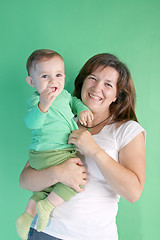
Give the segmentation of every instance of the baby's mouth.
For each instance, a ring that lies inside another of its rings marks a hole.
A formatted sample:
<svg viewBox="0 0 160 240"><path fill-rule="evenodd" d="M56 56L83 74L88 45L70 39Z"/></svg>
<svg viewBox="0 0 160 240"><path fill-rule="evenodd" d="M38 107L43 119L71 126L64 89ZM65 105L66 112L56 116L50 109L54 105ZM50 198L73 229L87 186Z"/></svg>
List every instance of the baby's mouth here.
<svg viewBox="0 0 160 240"><path fill-rule="evenodd" d="M52 92L56 92L58 89L58 87L51 87Z"/></svg>

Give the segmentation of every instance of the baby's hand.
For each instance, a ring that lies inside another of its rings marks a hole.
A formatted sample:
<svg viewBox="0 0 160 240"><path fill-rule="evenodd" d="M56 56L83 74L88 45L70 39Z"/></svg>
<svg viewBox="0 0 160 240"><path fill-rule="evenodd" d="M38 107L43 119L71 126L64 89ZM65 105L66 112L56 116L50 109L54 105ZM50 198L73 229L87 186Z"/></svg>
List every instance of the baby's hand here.
<svg viewBox="0 0 160 240"><path fill-rule="evenodd" d="M82 125L86 126L90 126L94 118L93 113L89 110L85 110L81 112L80 111L79 117L79 121Z"/></svg>
<svg viewBox="0 0 160 240"><path fill-rule="evenodd" d="M39 108L41 112L45 112L43 113L47 112L52 103L55 99L56 98L55 94L50 87L49 87L45 89L41 92L40 97L40 101L38 105Z"/></svg>

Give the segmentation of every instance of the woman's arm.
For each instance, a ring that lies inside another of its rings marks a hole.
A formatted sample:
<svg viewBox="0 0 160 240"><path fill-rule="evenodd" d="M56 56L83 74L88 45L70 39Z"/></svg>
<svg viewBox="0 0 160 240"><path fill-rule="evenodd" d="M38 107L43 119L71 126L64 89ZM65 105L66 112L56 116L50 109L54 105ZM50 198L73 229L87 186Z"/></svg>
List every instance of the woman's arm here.
<svg viewBox="0 0 160 240"><path fill-rule="evenodd" d="M85 168L79 158L72 158L59 165L40 170L38 170L32 169L28 161L27 163L22 171L22 172L19 179L20 185L22 189L26 189L32 191L40 191L58 182L60 182L73 188L78 192L80 192L84 190L78 186L80 185L84 185L83 186L87 183L86 178L87 178L87 174L85 172Z"/></svg>
<svg viewBox="0 0 160 240"><path fill-rule="evenodd" d="M107 154L104 150L99 147L91 135L88 131L80 130L76 130L70 135L69 142L74 144L78 146L84 153L92 158L103 175L107 182L112 188L115 191L119 194L124 198L130 202L134 202L138 200L142 192L144 186L145 176L145 140L143 132L138 135L119 152L119 164Z"/></svg>

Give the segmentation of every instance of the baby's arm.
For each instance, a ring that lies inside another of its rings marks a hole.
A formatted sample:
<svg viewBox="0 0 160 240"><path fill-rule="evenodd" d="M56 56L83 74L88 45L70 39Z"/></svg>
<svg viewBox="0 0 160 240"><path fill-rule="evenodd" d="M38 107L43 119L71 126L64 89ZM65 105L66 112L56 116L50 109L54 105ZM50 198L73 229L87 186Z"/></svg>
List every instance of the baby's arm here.
<svg viewBox="0 0 160 240"><path fill-rule="evenodd" d="M28 129L37 129L42 127L45 121L46 116L49 108L55 99L57 95L50 87L48 87L42 91L40 95L38 94L34 94L29 100L27 108L27 113L25 117L25 123Z"/></svg>
<svg viewBox="0 0 160 240"><path fill-rule="evenodd" d="M50 87L48 87L42 91L40 95L40 100L38 104L38 107L40 111L44 113L47 112L50 107L55 99L57 95L55 93Z"/></svg>
<svg viewBox="0 0 160 240"><path fill-rule="evenodd" d="M27 106L27 112L24 119L25 124L27 128L32 129L37 129L42 127L45 121L46 117L46 113L42 113L39 108L38 106L39 100L39 95L35 93L28 101Z"/></svg>
<svg viewBox="0 0 160 240"><path fill-rule="evenodd" d="M87 125L90 126L90 125L93 120L94 119L93 114L90 110L81 100L74 96L73 98L71 95L71 98L70 105L73 113L78 116L78 118L81 124L85 126Z"/></svg>

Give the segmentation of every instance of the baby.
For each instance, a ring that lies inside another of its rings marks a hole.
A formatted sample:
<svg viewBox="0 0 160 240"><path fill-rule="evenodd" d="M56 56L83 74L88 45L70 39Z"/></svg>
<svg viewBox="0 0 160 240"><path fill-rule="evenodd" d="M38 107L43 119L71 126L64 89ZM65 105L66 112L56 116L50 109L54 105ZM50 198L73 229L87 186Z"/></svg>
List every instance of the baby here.
<svg viewBox="0 0 160 240"><path fill-rule="evenodd" d="M85 125L90 124L93 119L93 114L81 101L81 100L71 96L64 88L65 78L64 61L60 54L51 50L45 49L41 49L33 52L28 59L27 66L28 75L26 79L27 83L32 87L36 89L36 91L28 102L28 108L25 120L26 126L30 129L32 129L32 138L29 151L29 162L32 168L39 170L50 167L51 166L60 164L68 159L76 157L76 150L74 145L68 144L68 137L72 131L79 128L73 118L76 114L81 124ZM34 192L28 203L24 213L17 219L16 224L17 232L23 240L27 240L31 223L35 215L38 213L37 231L42 231L47 225L51 211L65 201L69 201L71 197L78 193L75 190L59 182L53 186L39 192Z"/></svg>

